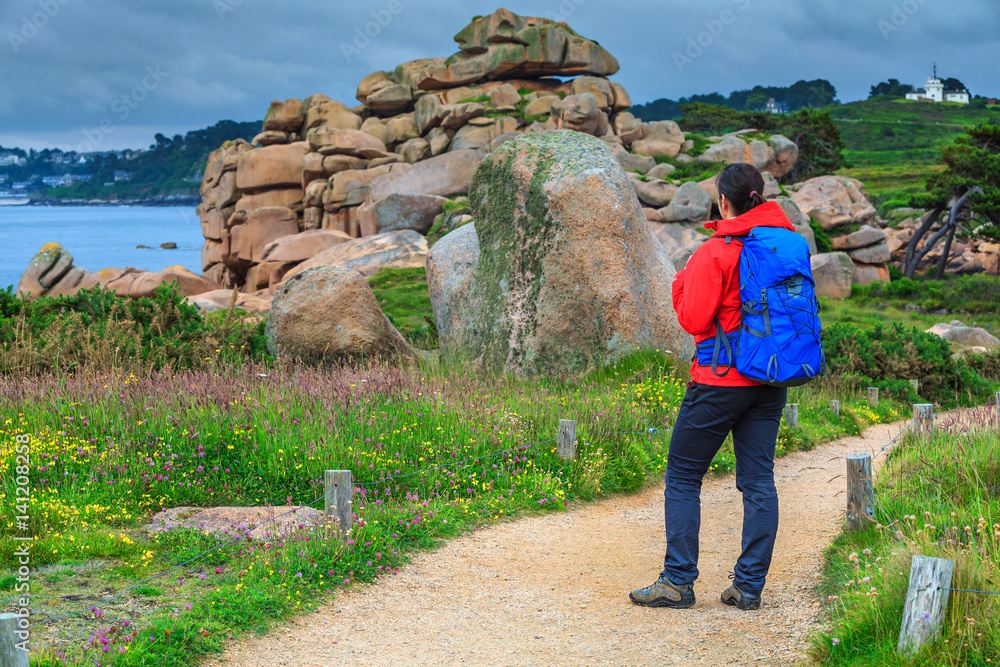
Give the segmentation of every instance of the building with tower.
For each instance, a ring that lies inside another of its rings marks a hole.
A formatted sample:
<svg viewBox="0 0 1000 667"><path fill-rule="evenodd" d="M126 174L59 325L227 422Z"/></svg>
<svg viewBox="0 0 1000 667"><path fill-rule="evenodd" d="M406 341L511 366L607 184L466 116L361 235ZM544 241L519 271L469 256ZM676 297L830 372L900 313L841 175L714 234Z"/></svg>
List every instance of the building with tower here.
<svg viewBox="0 0 1000 667"><path fill-rule="evenodd" d="M933 75L927 81L925 88L921 89L917 89L912 92L906 94L906 99L918 101L945 102L955 102L963 104L969 104L970 100L969 92L965 89L959 90L946 89L942 80L938 78L937 73L936 62L933 67Z"/></svg>

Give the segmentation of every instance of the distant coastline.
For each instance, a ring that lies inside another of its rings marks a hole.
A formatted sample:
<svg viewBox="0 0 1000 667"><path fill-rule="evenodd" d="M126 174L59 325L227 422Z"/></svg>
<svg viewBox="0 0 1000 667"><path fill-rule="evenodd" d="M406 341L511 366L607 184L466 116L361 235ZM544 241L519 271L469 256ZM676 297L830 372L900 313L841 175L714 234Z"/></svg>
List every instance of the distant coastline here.
<svg viewBox="0 0 1000 667"><path fill-rule="evenodd" d="M171 207L186 206L197 207L201 202L200 196L188 195L167 195L147 198L110 200L104 199L77 199L55 198L43 196L33 196L27 206L59 206L63 207L76 206L110 207L123 206Z"/></svg>

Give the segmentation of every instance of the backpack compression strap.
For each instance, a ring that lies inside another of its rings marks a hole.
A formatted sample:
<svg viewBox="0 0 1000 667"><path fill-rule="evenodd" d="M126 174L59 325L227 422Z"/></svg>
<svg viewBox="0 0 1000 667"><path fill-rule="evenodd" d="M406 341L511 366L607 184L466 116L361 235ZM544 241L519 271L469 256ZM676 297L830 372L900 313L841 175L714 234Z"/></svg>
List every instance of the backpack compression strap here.
<svg viewBox="0 0 1000 667"><path fill-rule="evenodd" d="M726 377L731 369L735 364L735 357L733 349L727 336L717 317L714 320L717 331L713 352L712 361L712 373L718 377ZM726 368L725 372L720 374L717 370L720 351L724 345L729 360L729 364Z"/></svg>

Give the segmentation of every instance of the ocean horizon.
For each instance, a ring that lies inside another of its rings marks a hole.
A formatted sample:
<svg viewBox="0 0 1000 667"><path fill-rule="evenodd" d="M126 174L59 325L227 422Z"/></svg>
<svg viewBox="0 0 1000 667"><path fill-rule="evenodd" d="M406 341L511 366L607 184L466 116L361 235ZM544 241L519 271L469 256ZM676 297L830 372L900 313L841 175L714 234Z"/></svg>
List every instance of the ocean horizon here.
<svg viewBox="0 0 1000 667"><path fill-rule="evenodd" d="M5 262L0 267L0 290L10 286L16 289L21 276L32 258L44 244L55 242L62 244L74 258L74 265L92 271L112 267L123 268L129 266L144 270L157 271L169 266L180 265L201 274L201 250L204 241L195 207L149 207L127 206L87 207L0 206L0 245L5 251ZM160 249L160 244L169 242L177 243L177 250ZM140 244L152 247L148 249L136 248Z"/></svg>

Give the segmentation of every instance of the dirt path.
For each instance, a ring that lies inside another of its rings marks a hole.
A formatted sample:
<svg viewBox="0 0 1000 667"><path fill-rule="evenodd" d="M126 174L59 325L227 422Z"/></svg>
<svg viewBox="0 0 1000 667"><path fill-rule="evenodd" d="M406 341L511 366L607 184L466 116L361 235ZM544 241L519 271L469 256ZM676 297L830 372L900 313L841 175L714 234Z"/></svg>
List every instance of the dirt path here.
<svg viewBox="0 0 1000 667"><path fill-rule="evenodd" d="M718 601L739 551L743 507L732 476L706 480L702 498L701 576L695 586L698 603L690 610L640 608L628 602L629 590L653 582L661 569L664 546L662 484L634 496L612 498L563 513L534 517L492 527L451 541L437 551L421 554L397 576L346 591L314 614L298 618L270 634L232 647L210 666L445 665L785 665L800 661L806 636L818 623L819 600L814 589L821 570L823 551L839 529L845 501L843 476L845 454L877 451L902 429L902 424L875 426L862 435L784 457L775 464L781 518L774 559L760 612L741 612Z"/></svg>

